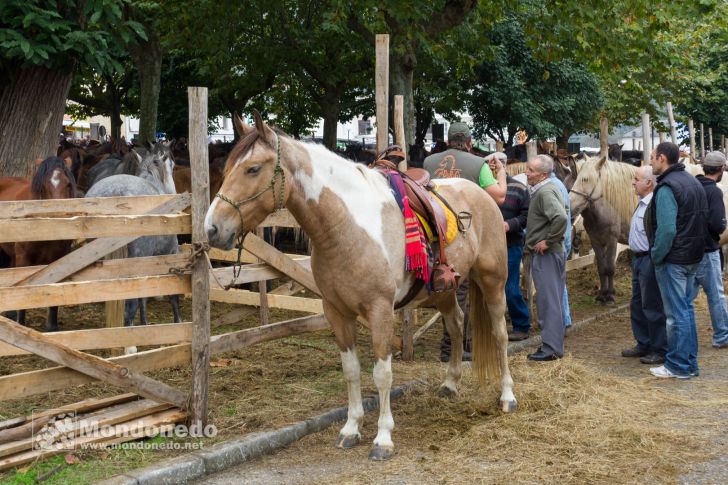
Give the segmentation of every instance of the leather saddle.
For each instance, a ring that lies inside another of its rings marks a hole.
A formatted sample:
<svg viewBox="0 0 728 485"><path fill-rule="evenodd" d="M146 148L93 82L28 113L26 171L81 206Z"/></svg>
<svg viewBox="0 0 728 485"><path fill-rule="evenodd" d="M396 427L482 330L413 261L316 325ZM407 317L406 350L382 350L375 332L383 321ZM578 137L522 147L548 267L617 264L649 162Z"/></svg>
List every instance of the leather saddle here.
<svg viewBox="0 0 728 485"><path fill-rule="evenodd" d="M449 207L447 203L436 191L431 181L429 172L420 168L411 168L404 172L398 170L396 163L399 157L402 161L405 156L399 145L390 146L371 166L399 171L403 179L406 195L409 200L411 209L434 228L438 234L439 256L436 260L432 272L432 290L436 292L446 291L455 289L459 286L460 276L447 261L445 249L448 221L443 204Z"/></svg>

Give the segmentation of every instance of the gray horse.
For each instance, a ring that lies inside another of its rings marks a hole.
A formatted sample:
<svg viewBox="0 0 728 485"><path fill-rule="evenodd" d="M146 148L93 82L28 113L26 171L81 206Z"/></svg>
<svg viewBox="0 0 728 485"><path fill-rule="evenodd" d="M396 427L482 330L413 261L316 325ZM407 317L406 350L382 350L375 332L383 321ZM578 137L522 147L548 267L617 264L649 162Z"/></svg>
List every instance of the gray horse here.
<svg viewBox="0 0 728 485"><path fill-rule="evenodd" d="M176 194L172 173L174 163L169 148L161 143L157 143L148 150L136 149L132 152L138 163L136 175L121 174L108 176L96 182L87 192L86 197L107 197ZM139 238L127 245L128 257L140 257L173 254L179 253L177 238L174 234L165 236L147 236ZM138 307L140 310L140 323L144 325L148 324L146 313L146 298L141 298L126 300L124 326L132 326ZM181 322L179 303L179 295L171 295L170 299L176 324Z"/></svg>

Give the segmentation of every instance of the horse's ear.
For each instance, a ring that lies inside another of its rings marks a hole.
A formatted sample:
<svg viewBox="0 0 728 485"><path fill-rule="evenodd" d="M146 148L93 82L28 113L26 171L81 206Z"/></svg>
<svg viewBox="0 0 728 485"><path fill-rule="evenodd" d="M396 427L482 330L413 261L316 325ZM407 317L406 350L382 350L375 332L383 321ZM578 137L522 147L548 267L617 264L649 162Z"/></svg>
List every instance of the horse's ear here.
<svg viewBox="0 0 728 485"><path fill-rule="evenodd" d="M35 165L38 166L42 164L43 163L43 159L41 158L37 158L35 161Z"/></svg>
<svg viewBox="0 0 728 485"><path fill-rule="evenodd" d="M272 129L266 125L263 119L261 114L255 109L253 109L253 114L255 122L255 126L257 130L260 137L272 146L274 146L275 140L275 135Z"/></svg>
<svg viewBox="0 0 728 485"><path fill-rule="evenodd" d="M142 156L135 150L137 149L132 148L131 151L136 157L138 161L138 162L142 162Z"/></svg>
<svg viewBox="0 0 728 485"><path fill-rule="evenodd" d="M251 132L252 128L248 126L237 112L233 114L234 127L237 133L240 138L244 137Z"/></svg>
<svg viewBox="0 0 728 485"><path fill-rule="evenodd" d="M71 158L70 157L66 157L64 160L65 163L68 169L71 169L73 164L73 162Z"/></svg>
<svg viewBox="0 0 728 485"><path fill-rule="evenodd" d="M601 170L605 164L607 160L607 157L603 157L598 161L597 166L597 170Z"/></svg>

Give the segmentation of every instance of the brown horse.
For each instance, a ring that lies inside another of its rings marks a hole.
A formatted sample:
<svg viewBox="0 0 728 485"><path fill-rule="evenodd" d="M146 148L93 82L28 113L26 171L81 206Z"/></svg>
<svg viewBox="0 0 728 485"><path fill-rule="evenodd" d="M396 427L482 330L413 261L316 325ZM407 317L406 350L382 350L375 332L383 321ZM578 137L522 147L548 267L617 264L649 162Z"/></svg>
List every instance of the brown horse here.
<svg viewBox="0 0 728 485"><path fill-rule="evenodd" d="M37 169L32 181L20 178L10 177L0 178L0 201L11 201L76 198L76 187L75 180L71 171L72 160L68 158L64 160L58 157L50 157L43 161L39 159ZM12 267L19 267L49 264L67 254L70 250L72 241L42 241L7 243L0 244L0 249L9 256ZM51 331L58 330L57 319L58 307L50 307L46 324L46 330ZM18 321L21 325L25 323L25 310L19 310Z"/></svg>
<svg viewBox="0 0 728 485"><path fill-rule="evenodd" d="M325 316L332 327L341 354L343 371L348 387L348 420L340 432L335 446L342 448L354 447L360 440L359 427L364 416L360 387L360 367L355 347L358 315L370 324L375 360L373 375L380 399L378 430L369 457L376 460L389 459L395 450L390 434L394 426L389 400L392 377L390 344L394 331L394 306L405 299L415 282L414 275L405 270L405 227L402 214L386 180L378 171L347 161L319 145L302 143L276 133L255 112L256 127L252 129L236 119L240 132L246 134L228 157L225 180L206 217L205 226L210 243L218 248L229 248L276 210L285 206L309 236L312 244L311 268L322 297ZM500 374L500 408L507 413L516 409L508 361L504 287L507 275L507 252L500 211L493 200L474 183L461 179L436 180L440 192L449 202L456 214L472 213L472 221L466 224L447 248L447 258L457 272L470 278L470 321L473 328L474 367L481 385ZM406 307L425 306L435 307L442 313L453 343L462 342L463 314L457 303L454 290L430 294L422 289ZM440 394L455 395L461 377L462 345L455 344Z"/></svg>

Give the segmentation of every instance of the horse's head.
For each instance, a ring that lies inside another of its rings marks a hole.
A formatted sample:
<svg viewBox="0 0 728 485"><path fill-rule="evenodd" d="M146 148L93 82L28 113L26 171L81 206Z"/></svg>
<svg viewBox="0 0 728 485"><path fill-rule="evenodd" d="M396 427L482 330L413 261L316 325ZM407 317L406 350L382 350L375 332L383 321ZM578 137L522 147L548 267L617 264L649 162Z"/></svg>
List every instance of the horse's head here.
<svg viewBox="0 0 728 485"><path fill-rule="evenodd" d="M601 171L604 167L606 162L606 158L602 158L598 160L589 160L584 163L579 170L578 174L569 194L571 207L572 220L574 220L581 212L589 207L596 200L602 197L602 193L603 189L601 177Z"/></svg>
<svg viewBox="0 0 728 485"><path fill-rule="evenodd" d="M173 176L174 161L169 147L163 143L158 142L153 145L149 144L146 151L133 150L138 162L136 175L147 180L160 190L161 193L172 194L176 193Z"/></svg>
<svg viewBox="0 0 728 485"><path fill-rule="evenodd" d="M241 139L231 152L226 162L224 179L219 191L209 208L205 221L205 228L210 244L217 247L228 249L232 247L236 238L240 238L256 227L271 213L284 206L290 192L290 183L285 182L292 179L283 168L281 159L282 153L281 142L283 138L266 125L258 112L254 110L255 127L249 127L237 116L235 124Z"/></svg>
<svg viewBox="0 0 728 485"><path fill-rule="evenodd" d="M624 144L608 144L608 159L616 161L622 161L622 149Z"/></svg>
<svg viewBox="0 0 728 485"><path fill-rule="evenodd" d="M37 169L31 183L31 191L35 199L57 199L74 198L77 196L76 189L76 181L71 171L72 161L69 157L64 159L54 156L43 160L37 159Z"/></svg>

